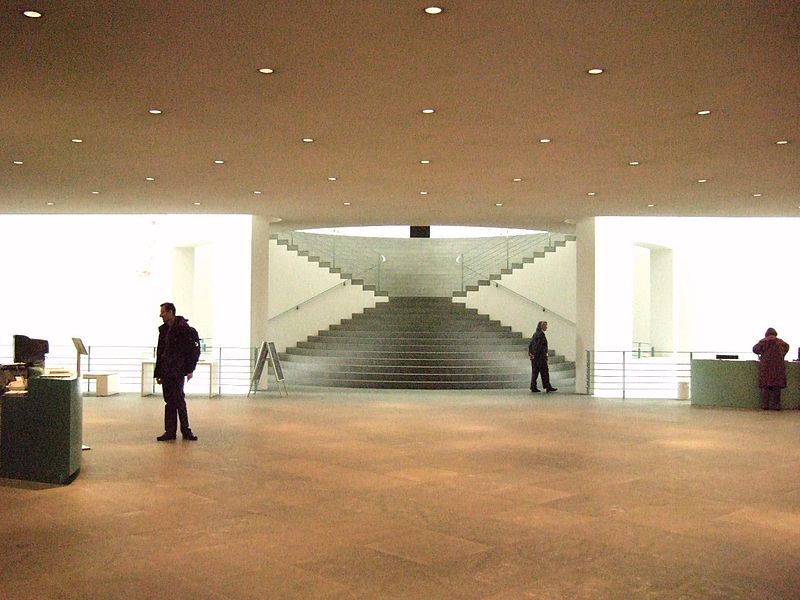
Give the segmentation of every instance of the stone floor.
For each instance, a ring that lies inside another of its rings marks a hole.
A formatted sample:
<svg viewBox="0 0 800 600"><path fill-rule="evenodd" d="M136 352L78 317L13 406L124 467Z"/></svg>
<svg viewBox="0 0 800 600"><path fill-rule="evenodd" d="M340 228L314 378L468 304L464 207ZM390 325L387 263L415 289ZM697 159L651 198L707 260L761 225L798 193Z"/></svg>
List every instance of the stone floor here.
<svg viewBox="0 0 800 600"><path fill-rule="evenodd" d="M679 401L607 400L564 394L534 395L519 391L478 392L356 391L305 389L282 398L272 391L255 397L191 398L190 413L199 442L156 443L164 406L159 399L127 395L84 399L84 451L81 475L69 486L55 487L0 479L0 597L5 599L50 598L336 599L421 598L489 599L630 598L800 598L800 410L782 413L693 408Z"/></svg>

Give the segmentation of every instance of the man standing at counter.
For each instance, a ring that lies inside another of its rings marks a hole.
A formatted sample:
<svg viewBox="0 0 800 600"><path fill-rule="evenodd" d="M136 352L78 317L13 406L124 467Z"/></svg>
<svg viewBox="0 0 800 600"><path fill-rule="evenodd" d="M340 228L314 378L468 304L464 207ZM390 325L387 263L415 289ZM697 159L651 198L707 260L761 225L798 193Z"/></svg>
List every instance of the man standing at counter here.
<svg viewBox="0 0 800 600"><path fill-rule="evenodd" d="M759 355L759 386L761 390L761 409L766 410L781 410L781 389L786 387L786 367L784 358L789 349L789 344L777 337L776 329L770 327L766 331L765 336L753 348L753 352Z"/></svg>

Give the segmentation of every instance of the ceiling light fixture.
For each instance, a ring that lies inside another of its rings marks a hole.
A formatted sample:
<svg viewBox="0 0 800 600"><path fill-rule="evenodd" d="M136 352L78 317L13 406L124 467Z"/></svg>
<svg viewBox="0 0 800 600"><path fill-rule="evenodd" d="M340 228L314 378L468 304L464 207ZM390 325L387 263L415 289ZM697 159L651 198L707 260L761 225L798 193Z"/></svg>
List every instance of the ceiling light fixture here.
<svg viewBox="0 0 800 600"><path fill-rule="evenodd" d="M521 178L513 178L512 182L521 182L524 180Z"/></svg>
<svg viewBox="0 0 800 600"><path fill-rule="evenodd" d="M328 177L327 179L332 182L337 181L337 177Z"/></svg>
<svg viewBox="0 0 800 600"><path fill-rule="evenodd" d="M153 115L158 115L162 114L162 110L158 109L149 109L148 112Z"/></svg>
<svg viewBox="0 0 800 600"><path fill-rule="evenodd" d="M502 207L503 205L503 203L494 203L495 207Z"/></svg>
<svg viewBox="0 0 800 600"><path fill-rule="evenodd" d="M258 71L259 72L263 74L272 74L274 73L274 69L266 67L262 67L264 68L259 68Z"/></svg>
<svg viewBox="0 0 800 600"><path fill-rule="evenodd" d="M49 201L45 203L47 204L45 205L50 206L55 206L55 202L51 201Z"/></svg>
<svg viewBox="0 0 800 600"><path fill-rule="evenodd" d="M426 8L425 7L424 12L430 15L434 15L441 14L444 10L440 7L436 6L430 6Z"/></svg>
<svg viewBox="0 0 800 600"><path fill-rule="evenodd" d="M98 191L92 191L91 194L95 195L99 195L101 193Z"/></svg>
<svg viewBox="0 0 800 600"><path fill-rule="evenodd" d="M419 194L422 195L428 195L428 191L420 191Z"/></svg>
<svg viewBox="0 0 800 600"><path fill-rule="evenodd" d="M349 202L343 202L343 205L345 206L349 206L352 204Z"/></svg>
<svg viewBox="0 0 800 600"><path fill-rule="evenodd" d="M12 164L17 165L22 165L23 163L23 161L16 160L12 162L14 163Z"/></svg>
<svg viewBox="0 0 800 600"><path fill-rule="evenodd" d="M648 204L647 206L648 208L652 208L655 207L655 204Z"/></svg>
<svg viewBox="0 0 800 600"><path fill-rule="evenodd" d="M218 160L214 160L214 164L221 165L225 163L225 161L224 160L216 159Z"/></svg>
<svg viewBox="0 0 800 600"><path fill-rule="evenodd" d="M630 161L628 164L631 166L636 166L640 165L640 162L638 161Z"/></svg>
<svg viewBox="0 0 800 600"><path fill-rule="evenodd" d="M755 193L754 192L753 197L762 197L762 194L760 193Z"/></svg>
<svg viewBox="0 0 800 600"><path fill-rule="evenodd" d="M145 177L145 180L150 182L155 181L155 178L153 177Z"/></svg>
<svg viewBox="0 0 800 600"><path fill-rule="evenodd" d="M201 202L196 201L192 203L194 204L192 205L196 206L200 206L201 204Z"/></svg>
<svg viewBox="0 0 800 600"><path fill-rule="evenodd" d="M698 179L697 182L700 183L705 183L709 180L705 179Z"/></svg>
<svg viewBox="0 0 800 600"><path fill-rule="evenodd" d="M780 140L775 143L778 145L785 145L789 143L789 141L787 140Z"/></svg>
<svg viewBox="0 0 800 600"><path fill-rule="evenodd" d="M27 11L23 11L23 15L29 18L38 18L42 17L42 13L34 10L25 10Z"/></svg>
<svg viewBox="0 0 800 600"><path fill-rule="evenodd" d="M252 192L254 193L252 194L258 195L262 194L262 192L258 190L256 190Z"/></svg>
<svg viewBox="0 0 800 600"><path fill-rule="evenodd" d="M587 70L587 73L593 75L598 75L604 73L604 69L599 67L597 68L591 68Z"/></svg>
<svg viewBox="0 0 800 600"><path fill-rule="evenodd" d="M711 114L711 111L706 109L698 111L697 110L697 115L704 116Z"/></svg>
<svg viewBox="0 0 800 600"><path fill-rule="evenodd" d="M588 192L587 195L590 196L596 196L596 192Z"/></svg>
<svg viewBox="0 0 800 600"><path fill-rule="evenodd" d="M420 111L424 114L431 114L435 113L435 109L433 108L425 108Z"/></svg>
<svg viewBox="0 0 800 600"><path fill-rule="evenodd" d="M431 163L431 161L426 159L424 160L419 160L420 164L427 165Z"/></svg>
<svg viewBox="0 0 800 600"><path fill-rule="evenodd" d="M543 138L539 140L539 142L544 144L549 143L552 141L551 139L547 138Z"/></svg>
<svg viewBox="0 0 800 600"><path fill-rule="evenodd" d="M82 143L83 141L83 139L77 138L73 138L72 137L71 142L76 143Z"/></svg>
<svg viewBox="0 0 800 600"><path fill-rule="evenodd" d="M314 141L314 139L309 137L306 137L301 140L304 143L313 143Z"/></svg>

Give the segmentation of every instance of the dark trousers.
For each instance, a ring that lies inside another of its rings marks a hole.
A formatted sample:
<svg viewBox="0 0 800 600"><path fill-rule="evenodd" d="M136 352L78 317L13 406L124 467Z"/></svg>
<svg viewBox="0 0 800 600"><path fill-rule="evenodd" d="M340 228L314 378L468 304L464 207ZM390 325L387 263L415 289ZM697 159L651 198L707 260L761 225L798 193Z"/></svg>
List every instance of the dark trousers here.
<svg viewBox="0 0 800 600"><path fill-rule="evenodd" d="M768 387L761 387L761 408L765 410L781 410L781 387L768 386Z"/></svg>
<svg viewBox="0 0 800 600"><path fill-rule="evenodd" d="M532 358L531 363L532 373L530 390L533 390L537 388L537 380L540 374L541 375L542 385L545 390L550 389L551 387L549 376L549 368L546 360L540 361Z"/></svg>
<svg viewBox="0 0 800 600"><path fill-rule="evenodd" d="M192 431L189 425L187 408L184 391L184 384L185 378L181 375L170 375L161 378L162 388L165 405L164 419L165 433L175 436L177 429L178 421L180 421L180 429L183 436Z"/></svg>

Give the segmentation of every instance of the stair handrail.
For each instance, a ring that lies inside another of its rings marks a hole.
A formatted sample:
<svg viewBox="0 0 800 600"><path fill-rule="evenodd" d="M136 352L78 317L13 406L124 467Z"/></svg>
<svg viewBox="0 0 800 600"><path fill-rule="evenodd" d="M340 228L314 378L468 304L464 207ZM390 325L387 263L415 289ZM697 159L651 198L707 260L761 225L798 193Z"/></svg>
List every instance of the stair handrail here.
<svg viewBox="0 0 800 600"><path fill-rule="evenodd" d="M548 312L562 319L567 323L576 327L576 323L562 314L549 308L548 308L532 299L496 281L493 282L495 287L514 295L542 309L543 312Z"/></svg>
<svg viewBox="0 0 800 600"><path fill-rule="evenodd" d="M283 315L293 311L299 310L301 306L305 305L336 288L347 286L348 281L343 281L324 290L277 314L268 318L269 322Z"/></svg>
<svg viewBox="0 0 800 600"><path fill-rule="evenodd" d="M462 252L461 257L463 268L476 275L478 279L491 279L492 275L499 275L503 269L510 269L512 264L522 262L527 258L533 258L535 253L544 251L549 248L555 248L557 241L567 241L567 236L558 235L547 232L515 236L508 236L487 247L477 250ZM467 283L462 281L462 291Z"/></svg>

